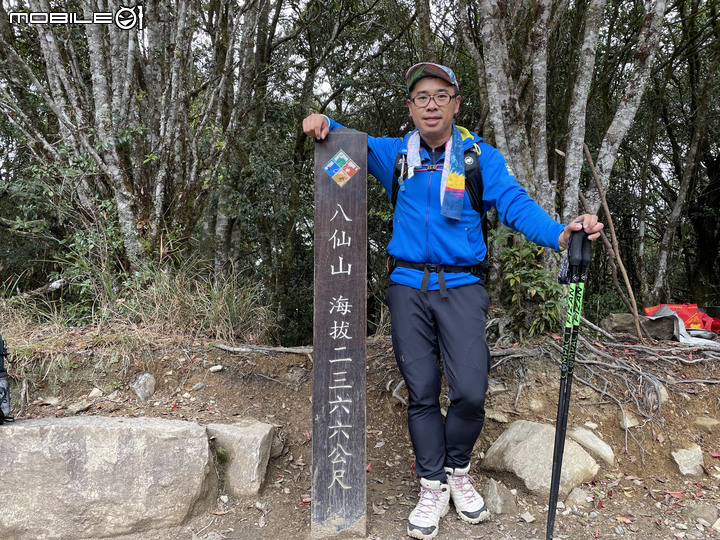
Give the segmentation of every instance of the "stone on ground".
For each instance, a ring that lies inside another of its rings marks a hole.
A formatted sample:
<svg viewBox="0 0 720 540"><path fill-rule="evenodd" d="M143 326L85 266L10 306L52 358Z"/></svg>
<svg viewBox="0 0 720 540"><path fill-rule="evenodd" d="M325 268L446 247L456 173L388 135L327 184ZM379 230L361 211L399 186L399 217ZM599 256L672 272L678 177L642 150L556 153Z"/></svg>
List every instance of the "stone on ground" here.
<svg viewBox="0 0 720 540"><path fill-rule="evenodd" d="M622 429L627 429L639 426L641 422L633 414L628 411L620 410L620 425Z"/></svg>
<svg viewBox="0 0 720 540"><path fill-rule="evenodd" d="M17 421L10 429L0 430L0 473L3 494L3 507L0 513L0 537L21 540L48 538L81 538L111 536L179 525L196 512L204 510L202 503L207 500L208 484L216 475L210 473L210 452L205 428L195 423L151 418L130 418L86 416Z"/></svg>
<svg viewBox="0 0 720 540"><path fill-rule="evenodd" d="M551 476L555 431L554 426L520 420L512 423L509 427L495 442L488 451L481 465L486 469L511 472L521 479L530 491L549 495ZM599 470L599 465L579 444L566 438L563 463L560 480L560 495L564 497L575 487L594 478Z"/></svg>
<svg viewBox="0 0 720 540"><path fill-rule="evenodd" d="M580 488L574 488L569 494L565 501L565 505L568 506L585 507L590 506L590 502L588 500L589 496L587 492Z"/></svg>
<svg viewBox="0 0 720 540"><path fill-rule="evenodd" d="M503 412L488 408L485 412L485 419L494 421L500 423L508 423L509 419L507 415Z"/></svg>
<svg viewBox="0 0 720 540"><path fill-rule="evenodd" d="M274 427L269 424L247 419L233 425L219 424L211 424L206 427L208 435L215 445L216 453L221 466L225 464L225 489L232 495L240 497L257 495L262 485L271 451L274 432Z"/></svg>
<svg viewBox="0 0 720 540"><path fill-rule="evenodd" d="M714 505L705 503L699 503L691 506L686 509L686 514L690 521L696 521L703 520L709 524L713 524L718 518L718 510Z"/></svg>
<svg viewBox="0 0 720 540"><path fill-rule="evenodd" d="M498 514L517 515L518 511L515 498L508 488L499 482L495 481L494 479L490 479L486 486L482 491L482 494L489 511L493 514Z"/></svg>
<svg viewBox="0 0 720 540"><path fill-rule="evenodd" d="M695 419L695 423L698 427L707 432L711 434L720 434L720 421L714 418L702 416Z"/></svg>
<svg viewBox="0 0 720 540"><path fill-rule="evenodd" d="M674 321L670 318L649 319L644 316L639 316L640 323L643 328L653 339L660 340L672 340L674 337ZM604 330L611 333L617 333L636 334L635 319L631 313L616 313L608 316L600 322L600 327Z"/></svg>
<svg viewBox="0 0 720 540"><path fill-rule="evenodd" d="M702 449L697 445L692 445L691 447L684 449L680 449L671 453L679 467L680 473L686 476L701 475L703 474L703 458Z"/></svg>
<svg viewBox="0 0 720 540"><path fill-rule="evenodd" d="M569 436L578 443L596 459L601 459L609 465L614 467L614 452L611 447L593 432L588 429L582 428L575 428L569 432Z"/></svg>
<svg viewBox="0 0 720 540"><path fill-rule="evenodd" d="M128 386L133 390L140 400L145 401L149 399L154 394L156 385L156 378L150 373L145 373L138 375Z"/></svg>

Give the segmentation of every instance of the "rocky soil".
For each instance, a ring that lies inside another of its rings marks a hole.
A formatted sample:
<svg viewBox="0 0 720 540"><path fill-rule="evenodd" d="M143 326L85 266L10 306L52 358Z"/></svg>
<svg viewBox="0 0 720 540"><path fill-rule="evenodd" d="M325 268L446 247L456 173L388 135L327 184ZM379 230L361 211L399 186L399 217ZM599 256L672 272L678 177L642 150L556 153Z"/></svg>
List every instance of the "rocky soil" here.
<svg viewBox="0 0 720 540"><path fill-rule="evenodd" d="M78 329L62 336L50 335L33 338L36 344L44 340L56 344L36 366L41 369L62 363L64 372L51 371L38 385L30 385L24 417L91 415L151 416L210 423L231 423L246 416L274 424L279 435L262 490L257 498L237 499L220 494L215 511L199 516L183 527L118 538L129 540L307 539L310 535L312 358L305 354L273 353L231 353L217 349L211 341L197 340L180 346L177 339L143 338L139 346L143 352L115 355L94 329ZM579 381L574 384L568 427L589 425L615 452L615 466L603 464L595 479L582 487L586 495L558 510L555 538L630 538L687 539L720 538L720 434L714 428L695 424L697 417L720 419L720 363L703 357L703 352L679 349L665 362L629 346L605 350L612 356L666 378L667 402L648 404L641 383L635 393L608 375L603 394ZM545 538L548 497L530 492L516 477L484 470L482 456L512 420L522 419L553 424L556 415L559 368L554 358L556 338L549 336L528 354L498 356L491 374L493 385L487 400L488 419L476 447L472 471L481 490L493 480L510 489L517 509L513 514L494 514L489 522L473 526L465 524L451 511L441 522L440 540L470 538L521 539ZM413 470L413 455L407 431L403 388L392 395L400 380L388 338L376 338L368 342L367 375L367 486L368 538L375 539L405 539L406 518L417 500L418 483ZM702 450L704 469L701 475L682 476L671 452L697 444ZM146 401L139 401L128 383L147 370L157 378L155 393ZM578 375L597 387L603 379L600 368L595 375L578 366ZM638 424L625 430L620 419L620 404L636 418Z"/></svg>

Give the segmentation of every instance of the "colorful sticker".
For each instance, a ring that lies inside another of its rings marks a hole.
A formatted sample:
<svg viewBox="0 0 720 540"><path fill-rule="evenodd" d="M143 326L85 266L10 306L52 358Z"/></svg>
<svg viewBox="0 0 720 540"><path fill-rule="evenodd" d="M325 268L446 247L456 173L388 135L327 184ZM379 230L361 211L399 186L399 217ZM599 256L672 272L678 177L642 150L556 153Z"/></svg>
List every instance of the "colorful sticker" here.
<svg viewBox="0 0 720 540"><path fill-rule="evenodd" d="M345 185L355 173L359 171L359 167L344 151L340 150L323 168L332 179L341 187Z"/></svg>

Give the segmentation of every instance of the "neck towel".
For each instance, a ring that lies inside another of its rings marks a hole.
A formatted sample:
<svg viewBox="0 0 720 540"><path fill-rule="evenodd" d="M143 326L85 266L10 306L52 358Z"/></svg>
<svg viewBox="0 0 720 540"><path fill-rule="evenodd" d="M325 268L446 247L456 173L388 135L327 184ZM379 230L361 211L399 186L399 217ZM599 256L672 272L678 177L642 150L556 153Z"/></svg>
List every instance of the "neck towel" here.
<svg viewBox="0 0 720 540"><path fill-rule="evenodd" d="M440 189L441 215L454 220L460 220L462 212L465 190L465 177L463 141L464 137L461 129L466 132L468 137L472 135L463 128L459 128L453 124L452 135L445 144L445 157ZM421 166L420 149L420 136L417 129L411 133L407 144L408 160L408 179L412 178L415 168Z"/></svg>

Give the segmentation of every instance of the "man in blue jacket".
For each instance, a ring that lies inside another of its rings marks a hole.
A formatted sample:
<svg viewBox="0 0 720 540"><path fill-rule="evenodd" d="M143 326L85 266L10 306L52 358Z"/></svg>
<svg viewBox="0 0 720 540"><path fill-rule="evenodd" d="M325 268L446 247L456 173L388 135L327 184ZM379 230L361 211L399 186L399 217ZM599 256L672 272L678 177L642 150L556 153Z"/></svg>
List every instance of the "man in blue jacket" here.
<svg viewBox="0 0 720 540"><path fill-rule="evenodd" d="M603 226L594 215L582 215L566 226L556 222L521 188L502 154L479 137L452 122L462 101L455 75L449 68L431 63L421 63L411 67L406 74L409 113L417 129L402 138L368 137L368 172L380 181L392 199L395 162L398 152L407 155L402 166L408 173L400 175L393 219L393 236L387 248L393 267L386 299L391 314L394 354L409 393L408 424L421 485L420 500L408 518L407 535L426 540L437 536L440 518L447 513L451 499L460 518L469 523L483 522L490 515L469 474L472 450L483 425L490 356L485 331L489 300L483 281L486 250L481 225L482 215L473 208L465 188L464 151L476 148L483 181L483 213L494 206L501 221L537 244L558 250L565 249L571 232L584 228L592 240L598 237ZM313 113L302 122L305 134L323 140L331 130L342 126L326 116ZM440 356L442 356L451 404L443 420L439 403L441 384Z"/></svg>

